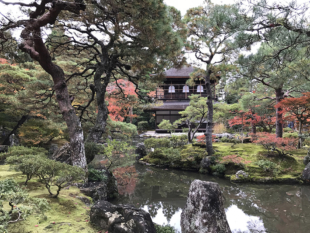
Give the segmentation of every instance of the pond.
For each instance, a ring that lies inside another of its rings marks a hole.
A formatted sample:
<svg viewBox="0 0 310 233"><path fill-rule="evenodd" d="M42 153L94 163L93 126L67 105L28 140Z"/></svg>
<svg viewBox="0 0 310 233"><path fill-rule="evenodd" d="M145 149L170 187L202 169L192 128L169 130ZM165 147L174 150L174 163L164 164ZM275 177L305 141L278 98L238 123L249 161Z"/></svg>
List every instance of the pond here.
<svg viewBox="0 0 310 233"><path fill-rule="evenodd" d="M118 176L120 197L112 203L119 204L131 204L136 207L141 208L149 212L154 222L162 225L169 224L173 226L181 233L180 220L181 212L185 205L189 187L192 181L196 179L215 182L219 183L226 200L224 204L228 222L231 228L232 232L237 233L253 232L258 233L268 232L293 233L302 233L309 232L310 222L310 186L286 185L264 185L242 184L232 184L227 180L207 175L191 172L176 170L170 170L159 168L145 166L138 164L117 169L113 172Z"/></svg>
<svg viewBox="0 0 310 233"><path fill-rule="evenodd" d="M130 165L133 161L129 162L126 159L125 166L114 169L113 172L117 179L120 196L117 200L113 201L114 204L130 204L138 208L141 208L149 212L154 222L161 225L168 224L174 227L181 233L180 220L181 212L185 205L190 185L193 180L197 179L205 181L210 181L219 183L225 199L224 205L228 222L233 233L303 233L310 232L310 187L299 185L287 185L239 184L233 184L228 180L195 172L176 170L146 166L138 164Z"/></svg>

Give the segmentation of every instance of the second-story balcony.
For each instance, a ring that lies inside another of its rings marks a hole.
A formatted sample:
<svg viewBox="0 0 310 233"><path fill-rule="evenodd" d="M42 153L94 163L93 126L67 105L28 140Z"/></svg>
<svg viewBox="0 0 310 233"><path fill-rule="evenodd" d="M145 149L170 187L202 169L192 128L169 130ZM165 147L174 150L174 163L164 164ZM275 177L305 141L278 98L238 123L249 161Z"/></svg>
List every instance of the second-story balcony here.
<svg viewBox="0 0 310 233"><path fill-rule="evenodd" d="M200 95L202 97L207 97L206 90L206 86L204 85L199 85L191 86L191 87L184 84L163 84L158 87L156 91L156 95L157 99L164 100L188 100L190 95L196 94ZM214 87L213 84L212 87Z"/></svg>

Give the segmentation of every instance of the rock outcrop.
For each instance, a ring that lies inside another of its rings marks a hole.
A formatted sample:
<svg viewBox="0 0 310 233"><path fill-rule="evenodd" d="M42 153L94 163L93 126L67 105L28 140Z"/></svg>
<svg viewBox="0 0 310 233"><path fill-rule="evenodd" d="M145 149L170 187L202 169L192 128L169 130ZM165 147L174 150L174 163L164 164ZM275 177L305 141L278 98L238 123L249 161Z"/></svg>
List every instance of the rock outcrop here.
<svg viewBox="0 0 310 233"><path fill-rule="evenodd" d="M210 157L212 156L208 156L208 157L203 158L200 163L200 168L199 172L202 173L211 173L211 168L212 162Z"/></svg>
<svg viewBox="0 0 310 233"><path fill-rule="evenodd" d="M241 170L237 171L237 172L235 176L236 176L236 179L247 179L249 177L248 173L244 172L246 171Z"/></svg>
<svg viewBox="0 0 310 233"><path fill-rule="evenodd" d="M310 156L308 155L304 157L303 162L305 166L310 162Z"/></svg>
<svg viewBox="0 0 310 233"><path fill-rule="evenodd" d="M8 152L8 146L6 145L0 145L0 153L3 153Z"/></svg>
<svg viewBox="0 0 310 233"><path fill-rule="evenodd" d="M305 183L310 183L310 164L309 162L303 171L301 178Z"/></svg>
<svg viewBox="0 0 310 233"><path fill-rule="evenodd" d="M191 184L188 196L186 205L181 215L181 221L182 233L231 233L226 217L223 205L223 198L222 193L218 184L213 182L209 182L197 180L194 180Z"/></svg>
<svg viewBox="0 0 310 233"><path fill-rule="evenodd" d="M99 172L105 177L105 179L101 181L94 181L89 178L88 183L85 184L81 187L80 188L81 192L88 196L92 198L94 202L100 200L111 200L117 197L118 196L118 192L116 179L112 173L113 172L111 172L105 168L100 168L102 169L95 169Z"/></svg>
<svg viewBox="0 0 310 233"><path fill-rule="evenodd" d="M9 145L12 146L19 146L20 143L18 138L15 134L11 134L13 135L10 135L9 140Z"/></svg>
<svg viewBox="0 0 310 233"><path fill-rule="evenodd" d="M136 160L140 160L142 158L147 155L147 153L144 143L138 143L136 147L135 154L137 154L136 159Z"/></svg>
<svg viewBox="0 0 310 233"><path fill-rule="evenodd" d="M146 211L127 205L114 205L108 202L104 201L99 201L91 207L90 216L90 220L92 224L99 228L103 230L108 230L109 233L156 233L155 227L151 219L150 215Z"/></svg>
<svg viewBox="0 0 310 233"><path fill-rule="evenodd" d="M71 165L72 165L71 155L72 153L69 143L67 143L55 151L51 157L50 158L57 161Z"/></svg>

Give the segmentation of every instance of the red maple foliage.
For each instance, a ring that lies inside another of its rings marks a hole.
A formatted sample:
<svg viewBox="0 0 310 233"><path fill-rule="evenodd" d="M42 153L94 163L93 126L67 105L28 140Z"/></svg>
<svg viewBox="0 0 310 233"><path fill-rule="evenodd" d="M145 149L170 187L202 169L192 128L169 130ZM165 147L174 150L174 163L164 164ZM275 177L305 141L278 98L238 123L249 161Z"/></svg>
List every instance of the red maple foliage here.
<svg viewBox="0 0 310 233"><path fill-rule="evenodd" d="M0 58L0 64L8 64L8 61L6 59L2 58Z"/></svg>
<svg viewBox="0 0 310 233"><path fill-rule="evenodd" d="M133 106L138 103L137 97L137 93L135 91L135 85L131 82L127 80L123 79L120 79L110 84L109 85L107 89L108 95L109 93L107 100L109 103L108 107L109 113L110 118L114 121L123 121L125 117L131 117L129 118L137 117L137 115L133 114L132 111Z"/></svg>
<svg viewBox="0 0 310 233"><path fill-rule="evenodd" d="M117 181L118 189L119 194L124 195L129 195L133 193L137 184L138 178L138 174L134 166L128 166L126 167L120 167L113 170L113 174L115 177Z"/></svg>
<svg viewBox="0 0 310 233"><path fill-rule="evenodd" d="M206 144L206 139L205 135L199 135L201 136L197 136L197 142L204 144ZM215 142L216 136L217 135L212 135L212 142Z"/></svg>
<svg viewBox="0 0 310 233"><path fill-rule="evenodd" d="M310 118L310 92L306 92L308 93L303 93L303 96L296 98L287 98L283 100L279 103L274 106L277 108L282 108L282 112L285 117L283 119L288 120L292 121L297 120L299 123L300 130L301 132L302 125L308 122Z"/></svg>
<svg viewBox="0 0 310 233"><path fill-rule="evenodd" d="M255 113L252 112L252 110L246 111L248 112L240 111L238 112L238 116L236 116L232 119L228 120L230 127L237 125L242 125L245 127L249 127L253 125L263 127L265 131L269 131L270 132L274 126L276 121L276 116L264 115L259 115Z"/></svg>
<svg viewBox="0 0 310 233"><path fill-rule="evenodd" d="M251 161L250 161L238 156L239 155L226 155L228 156L223 156L221 159L221 163L224 164L232 163L241 165L245 165L251 163Z"/></svg>
<svg viewBox="0 0 310 233"><path fill-rule="evenodd" d="M288 155L290 150L292 150L296 149L297 142L297 138L284 138L276 137L276 134L272 134L264 132L261 132L252 137L252 140L254 143L262 145L268 152L276 152L281 156Z"/></svg>

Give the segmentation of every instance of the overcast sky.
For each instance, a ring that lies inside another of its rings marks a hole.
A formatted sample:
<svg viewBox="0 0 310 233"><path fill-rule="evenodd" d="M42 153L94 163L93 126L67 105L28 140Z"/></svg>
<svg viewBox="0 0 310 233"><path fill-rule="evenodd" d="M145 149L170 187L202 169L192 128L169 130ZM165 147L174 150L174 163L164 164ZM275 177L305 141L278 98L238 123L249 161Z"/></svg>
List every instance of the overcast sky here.
<svg viewBox="0 0 310 233"><path fill-rule="evenodd" d="M190 8L201 6L203 4L204 0L164 0L164 1L167 5L172 6L176 8L181 11L182 16L184 16L187 10ZM222 0L214 1L214 0L211 2L218 4L232 4L236 1L232 0Z"/></svg>
<svg viewBox="0 0 310 233"><path fill-rule="evenodd" d="M200 6L203 4L204 0L164 0L164 1L167 5L172 6L176 8L181 11L182 16L184 16L189 8ZM236 2L235 0L210 0L213 2L211 3L220 4L232 4ZM284 4L288 2L290 2L293 0L268 0L267 3L279 2L282 4ZM297 3L309 3L310 1L308 0L297 0Z"/></svg>

